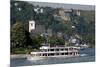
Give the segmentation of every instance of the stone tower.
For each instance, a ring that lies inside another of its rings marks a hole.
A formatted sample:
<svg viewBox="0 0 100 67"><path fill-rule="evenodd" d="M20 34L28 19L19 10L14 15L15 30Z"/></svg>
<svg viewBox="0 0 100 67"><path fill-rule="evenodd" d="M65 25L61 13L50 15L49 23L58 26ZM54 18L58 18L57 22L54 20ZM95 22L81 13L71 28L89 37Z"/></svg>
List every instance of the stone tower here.
<svg viewBox="0 0 100 67"><path fill-rule="evenodd" d="M36 21L33 20L29 21L29 32L32 32L30 31L35 30L35 22Z"/></svg>

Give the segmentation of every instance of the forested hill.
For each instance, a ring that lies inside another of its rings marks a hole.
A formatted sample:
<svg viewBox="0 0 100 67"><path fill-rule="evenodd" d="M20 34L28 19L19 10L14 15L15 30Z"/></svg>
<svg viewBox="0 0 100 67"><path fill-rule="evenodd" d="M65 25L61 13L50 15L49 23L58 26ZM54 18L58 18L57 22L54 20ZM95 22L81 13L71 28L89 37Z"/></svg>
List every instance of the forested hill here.
<svg viewBox="0 0 100 67"><path fill-rule="evenodd" d="M78 35L82 36L85 40L90 40L91 38L91 42L93 42L94 44L95 40L95 11L93 10L80 10L79 8L80 14L79 16L74 15L74 12L73 12L69 15L68 13L68 17L70 17L70 20L64 20L66 17L63 19L63 16L65 15L59 15L59 11L62 10L63 10L63 8L59 8L47 7L49 6L42 7L38 5L36 6L35 4L35 6L32 4L26 3L28 2L16 1L11 1L11 26L14 26L12 25L19 21L23 23L24 23L25 28L28 29L28 24L29 20L35 20L36 22L36 24L41 24L45 25L46 28L50 28L54 31L52 32L63 32L65 34L69 35L73 35L73 33L77 33ZM38 9L38 12L36 12L36 9ZM74 27L74 32L73 32L73 28L71 27ZM86 38L87 36L87 39Z"/></svg>

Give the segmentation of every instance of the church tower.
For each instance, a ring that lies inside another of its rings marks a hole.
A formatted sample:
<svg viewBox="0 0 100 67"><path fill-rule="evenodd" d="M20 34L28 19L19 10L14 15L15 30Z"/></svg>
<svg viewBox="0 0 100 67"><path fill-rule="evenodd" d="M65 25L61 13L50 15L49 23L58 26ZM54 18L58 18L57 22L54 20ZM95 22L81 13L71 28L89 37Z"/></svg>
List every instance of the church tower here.
<svg viewBox="0 0 100 67"><path fill-rule="evenodd" d="M31 33L32 30L35 30L35 22L36 21L33 20L29 21L29 32Z"/></svg>

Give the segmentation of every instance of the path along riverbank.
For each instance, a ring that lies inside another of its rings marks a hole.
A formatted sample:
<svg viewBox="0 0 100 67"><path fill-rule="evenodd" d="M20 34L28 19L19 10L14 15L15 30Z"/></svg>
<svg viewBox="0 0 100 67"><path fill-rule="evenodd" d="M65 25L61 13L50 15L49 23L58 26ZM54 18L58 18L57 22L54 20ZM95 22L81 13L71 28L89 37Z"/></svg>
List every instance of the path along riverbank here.
<svg viewBox="0 0 100 67"><path fill-rule="evenodd" d="M10 58L14 59L13 58L15 59L16 58L26 58L30 56L30 54L13 54L9 56L11 57Z"/></svg>

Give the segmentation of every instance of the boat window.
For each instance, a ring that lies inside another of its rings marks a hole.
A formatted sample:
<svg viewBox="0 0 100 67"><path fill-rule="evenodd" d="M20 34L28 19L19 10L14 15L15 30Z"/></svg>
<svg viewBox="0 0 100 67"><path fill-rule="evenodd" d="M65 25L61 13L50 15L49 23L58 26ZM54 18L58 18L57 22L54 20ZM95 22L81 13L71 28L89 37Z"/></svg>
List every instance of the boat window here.
<svg viewBox="0 0 100 67"><path fill-rule="evenodd" d="M59 51L59 49L56 49L56 51Z"/></svg>
<svg viewBox="0 0 100 67"><path fill-rule="evenodd" d="M47 56L46 52L44 55L43 53L43 56Z"/></svg>
<svg viewBox="0 0 100 67"><path fill-rule="evenodd" d="M45 54L41 55L44 56L44 55Z"/></svg>
<svg viewBox="0 0 100 67"><path fill-rule="evenodd" d="M50 49L47 50L50 51Z"/></svg>
<svg viewBox="0 0 100 67"><path fill-rule="evenodd" d="M65 53L65 55L68 55L68 53Z"/></svg>
<svg viewBox="0 0 100 67"><path fill-rule="evenodd" d="M40 56L43 56L43 54L40 54Z"/></svg>
<svg viewBox="0 0 100 67"><path fill-rule="evenodd" d="M54 53L51 53L50 56L54 56Z"/></svg>
<svg viewBox="0 0 100 67"><path fill-rule="evenodd" d="M44 55L47 56L47 54Z"/></svg>
<svg viewBox="0 0 100 67"><path fill-rule="evenodd" d="M77 48L74 48L74 50L77 50Z"/></svg>
<svg viewBox="0 0 100 67"><path fill-rule="evenodd" d="M64 53L61 53L61 55L64 55Z"/></svg>
<svg viewBox="0 0 100 67"><path fill-rule="evenodd" d="M50 56L50 54L47 55Z"/></svg>
<svg viewBox="0 0 100 67"><path fill-rule="evenodd" d="M71 55L72 55L71 51L70 54Z"/></svg>
<svg viewBox="0 0 100 67"><path fill-rule="evenodd" d="M64 49L61 49L62 52Z"/></svg>
<svg viewBox="0 0 100 67"><path fill-rule="evenodd" d="M73 50L73 48L69 48L69 50Z"/></svg>
<svg viewBox="0 0 100 67"><path fill-rule="evenodd" d="M65 50L68 50L68 48L65 48Z"/></svg>
<svg viewBox="0 0 100 67"><path fill-rule="evenodd" d="M54 49L49 50L52 51L54 51Z"/></svg>
<svg viewBox="0 0 100 67"><path fill-rule="evenodd" d="M59 53L56 53L56 55L59 55Z"/></svg>

